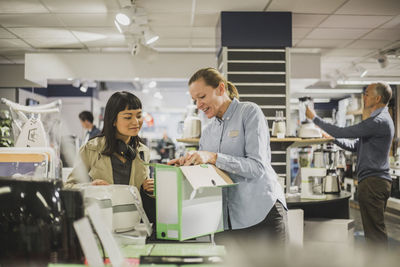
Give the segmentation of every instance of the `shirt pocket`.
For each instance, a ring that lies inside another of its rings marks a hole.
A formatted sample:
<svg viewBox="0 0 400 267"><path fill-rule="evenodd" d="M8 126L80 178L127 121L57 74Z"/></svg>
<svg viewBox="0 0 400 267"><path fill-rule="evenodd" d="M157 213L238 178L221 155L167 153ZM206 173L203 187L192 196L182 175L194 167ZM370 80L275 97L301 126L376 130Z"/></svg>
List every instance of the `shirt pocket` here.
<svg viewBox="0 0 400 267"><path fill-rule="evenodd" d="M227 133L227 140L229 140L229 142L235 142L235 143L239 141L241 139L240 135L240 131L238 130L229 130Z"/></svg>

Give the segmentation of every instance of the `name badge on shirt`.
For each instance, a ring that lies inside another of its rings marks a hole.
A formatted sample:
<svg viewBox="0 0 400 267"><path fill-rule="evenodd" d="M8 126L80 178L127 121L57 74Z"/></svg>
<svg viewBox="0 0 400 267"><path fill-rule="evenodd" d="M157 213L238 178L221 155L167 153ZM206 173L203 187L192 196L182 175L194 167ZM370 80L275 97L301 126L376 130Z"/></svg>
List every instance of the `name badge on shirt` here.
<svg viewBox="0 0 400 267"><path fill-rule="evenodd" d="M229 132L228 135L228 136L234 138L232 137L237 137L239 135L239 131L237 130L233 130Z"/></svg>

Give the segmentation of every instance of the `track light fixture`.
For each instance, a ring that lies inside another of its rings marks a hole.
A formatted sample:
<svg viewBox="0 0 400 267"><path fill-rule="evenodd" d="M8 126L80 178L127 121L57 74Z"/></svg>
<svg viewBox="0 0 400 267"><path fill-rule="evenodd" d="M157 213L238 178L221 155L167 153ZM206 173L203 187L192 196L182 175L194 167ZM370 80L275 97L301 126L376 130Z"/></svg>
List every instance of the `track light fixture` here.
<svg viewBox="0 0 400 267"><path fill-rule="evenodd" d="M123 8L116 14L115 18L116 22L124 26L127 26L131 24L132 22L132 18L135 14L135 12L134 7L129 6Z"/></svg>
<svg viewBox="0 0 400 267"><path fill-rule="evenodd" d="M122 8L115 16L114 23L116 27L120 33L125 35L126 39L134 39L136 42L128 46L132 55L137 55L139 51L140 42L141 43L146 46L152 44L158 40L159 36L154 33L149 27L148 22L148 18L146 12L143 8L136 6L135 1L131 1L129 5Z"/></svg>
<svg viewBox="0 0 400 267"><path fill-rule="evenodd" d="M85 81L85 83L84 81L80 87L80 91L84 93L86 93L88 89L88 82Z"/></svg>
<svg viewBox="0 0 400 267"><path fill-rule="evenodd" d="M79 79L75 79L74 81L73 79L72 86L78 88L80 85L80 80Z"/></svg>
<svg viewBox="0 0 400 267"><path fill-rule="evenodd" d="M144 40L146 45L149 45L153 43L159 39L159 36L157 35L149 28L150 29L145 30L144 35Z"/></svg>
<svg viewBox="0 0 400 267"><path fill-rule="evenodd" d="M133 56L135 56L139 54L140 50L141 47L139 42L138 41L134 41L131 45L130 49L132 57Z"/></svg>
<svg viewBox="0 0 400 267"><path fill-rule="evenodd" d="M387 67L388 63L389 63L386 55L381 53L377 56L377 61L379 64L381 68L383 68Z"/></svg>
<svg viewBox="0 0 400 267"><path fill-rule="evenodd" d="M359 75L361 78L365 76L368 72L368 70L362 66L353 62L352 64L354 69Z"/></svg>
<svg viewBox="0 0 400 267"><path fill-rule="evenodd" d="M78 79L77 79L72 82L72 86L76 88L79 88L81 92L86 93L89 87L91 87L93 88L97 86L97 83L94 81L84 80L82 81Z"/></svg>
<svg viewBox="0 0 400 267"><path fill-rule="evenodd" d="M368 70L361 66L358 66L358 72L360 73L360 77L364 77L368 72Z"/></svg>

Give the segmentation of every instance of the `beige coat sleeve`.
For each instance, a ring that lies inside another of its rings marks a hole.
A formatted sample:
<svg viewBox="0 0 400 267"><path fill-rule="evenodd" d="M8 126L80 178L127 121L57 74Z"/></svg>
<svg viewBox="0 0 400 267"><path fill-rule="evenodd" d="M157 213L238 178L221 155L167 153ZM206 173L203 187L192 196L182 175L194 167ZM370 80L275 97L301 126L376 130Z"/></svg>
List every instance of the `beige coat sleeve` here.
<svg viewBox="0 0 400 267"><path fill-rule="evenodd" d="M79 158L74 165L73 169L69 176L68 177L65 185L63 186L66 188L71 188L76 187L75 185L79 183L85 183L90 182L90 178L88 174L90 170L90 163L89 159L91 158L90 154L94 152L87 149L87 145L85 145L80 148L79 154Z"/></svg>

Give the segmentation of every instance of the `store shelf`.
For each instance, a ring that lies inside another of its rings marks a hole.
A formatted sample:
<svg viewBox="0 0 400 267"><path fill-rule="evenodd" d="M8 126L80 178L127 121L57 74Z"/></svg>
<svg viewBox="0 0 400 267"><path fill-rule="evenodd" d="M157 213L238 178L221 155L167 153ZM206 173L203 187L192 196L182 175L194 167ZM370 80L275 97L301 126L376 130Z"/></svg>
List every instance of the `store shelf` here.
<svg viewBox="0 0 400 267"><path fill-rule="evenodd" d="M182 138L180 139L175 139L179 142L190 144L198 144L200 139L201 138Z"/></svg>
<svg viewBox="0 0 400 267"><path fill-rule="evenodd" d="M297 147L310 145L315 144L319 144L326 143L330 142L334 140L333 138L305 138L291 137L289 138L270 138L270 142L292 142L294 143L290 146L293 147ZM179 142L191 144L198 144L199 142L199 138L182 138L176 140Z"/></svg>
<svg viewBox="0 0 400 267"><path fill-rule="evenodd" d="M304 138L297 141L296 141L290 146L291 148L298 147L313 145L327 143L331 142L335 139L333 138Z"/></svg>
<svg viewBox="0 0 400 267"><path fill-rule="evenodd" d="M297 142L302 140L303 139L295 137L283 138L276 138L272 137L271 139L270 137L270 142Z"/></svg>
<svg viewBox="0 0 400 267"><path fill-rule="evenodd" d="M288 138L270 138L270 142L290 142L294 143L290 145L291 148L305 146L317 144L321 144L330 142L334 140L333 138L305 138L292 137Z"/></svg>

